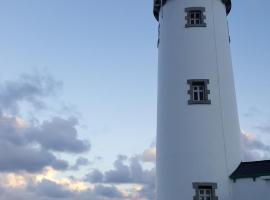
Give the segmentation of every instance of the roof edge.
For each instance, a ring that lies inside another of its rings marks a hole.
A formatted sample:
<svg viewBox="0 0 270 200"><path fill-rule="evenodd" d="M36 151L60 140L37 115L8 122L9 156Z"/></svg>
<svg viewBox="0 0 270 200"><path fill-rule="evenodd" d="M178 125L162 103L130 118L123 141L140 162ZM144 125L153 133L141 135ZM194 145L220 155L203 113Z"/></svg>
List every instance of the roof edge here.
<svg viewBox="0 0 270 200"><path fill-rule="evenodd" d="M242 175L236 176L232 175L228 177L233 180L242 179L249 179L247 178L253 179L260 178L258 177L270 176L270 173L257 173L259 174L246 175Z"/></svg>
<svg viewBox="0 0 270 200"><path fill-rule="evenodd" d="M250 178L254 179L265 176L270 176L270 167L269 169L270 164L270 160L262 160L260 161L242 162L239 165L235 170L229 177L231 179L235 181L235 180L240 179ZM249 168L251 169L247 171L247 168Z"/></svg>

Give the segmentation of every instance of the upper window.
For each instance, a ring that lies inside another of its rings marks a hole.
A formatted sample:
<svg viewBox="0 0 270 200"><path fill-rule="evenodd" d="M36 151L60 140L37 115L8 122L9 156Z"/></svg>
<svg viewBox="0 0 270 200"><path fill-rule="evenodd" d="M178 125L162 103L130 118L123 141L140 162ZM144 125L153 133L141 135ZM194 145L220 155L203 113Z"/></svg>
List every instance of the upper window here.
<svg viewBox="0 0 270 200"><path fill-rule="evenodd" d="M203 82L195 82L197 83L193 83L192 87L193 89L193 100L196 101L203 101L205 98L205 86Z"/></svg>
<svg viewBox="0 0 270 200"><path fill-rule="evenodd" d="M188 80L187 82L190 86L188 93L190 96L190 98L188 102L190 104L211 104L211 102L208 97L208 96L210 93L210 92L207 88L208 83L209 85L209 80L207 79L190 79L192 80Z"/></svg>
<svg viewBox="0 0 270 200"><path fill-rule="evenodd" d="M193 183L193 187L195 190L195 195L193 199L196 200L218 200L218 197L216 195L217 184L215 183Z"/></svg>
<svg viewBox="0 0 270 200"><path fill-rule="evenodd" d="M202 11L200 10L193 10L195 11L190 11L189 16L190 14L189 23L191 25L196 25L194 24L198 25L202 23Z"/></svg>
<svg viewBox="0 0 270 200"><path fill-rule="evenodd" d="M205 18L206 20L205 14L204 16L205 8L203 7L188 7L190 8L186 8L185 10L187 14L186 16L187 24L186 22L186 27L206 27Z"/></svg>
<svg viewBox="0 0 270 200"><path fill-rule="evenodd" d="M203 186L199 186L199 200L212 200L212 189L211 187Z"/></svg>

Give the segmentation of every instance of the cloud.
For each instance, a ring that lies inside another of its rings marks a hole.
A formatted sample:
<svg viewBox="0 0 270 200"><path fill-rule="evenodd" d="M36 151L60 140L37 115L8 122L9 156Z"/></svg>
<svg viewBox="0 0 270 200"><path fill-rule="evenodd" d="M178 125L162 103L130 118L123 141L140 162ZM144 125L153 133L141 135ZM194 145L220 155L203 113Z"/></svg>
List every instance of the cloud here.
<svg viewBox="0 0 270 200"><path fill-rule="evenodd" d="M141 158L143 162L147 162L154 163L155 165L156 161L156 147L152 147L150 148L145 150L142 155L142 158Z"/></svg>
<svg viewBox="0 0 270 200"><path fill-rule="evenodd" d="M25 74L20 76L18 80L14 81L6 81L0 85L0 105L1 109L5 111L9 111L16 114L19 110L19 103L24 101L29 103L36 108L41 108L45 107L45 102L44 104L43 98L53 95L62 87L62 83L53 79L52 77L45 73L37 73L33 74Z"/></svg>
<svg viewBox="0 0 270 200"><path fill-rule="evenodd" d="M142 154L132 156L130 158L124 155L119 155L115 161L113 165L114 169L103 172L97 169L95 169L89 173L85 176L84 180L92 184L107 184L116 186L119 185L131 185L134 186L124 193L126 194L124 199L133 200L155 200L155 175L156 177L155 165L150 168L144 169L144 163L149 163L155 164L155 158L156 154L155 151L155 147L151 146L148 150L147 148Z"/></svg>
<svg viewBox="0 0 270 200"><path fill-rule="evenodd" d="M270 125L261 125L259 126L255 126L254 128L262 132L263 133L268 133L269 135L270 131Z"/></svg>
<svg viewBox="0 0 270 200"><path fill-rule="evenodd" d="M59 172L51 168L48 168L36 174L22 172L10 173L6 175L4 173L0 173L0 192L0 200L7 200L5 199L14 200L56 200L60 199L65 200L87 200L91 199L100 200L155 200L155 170L154 168L150 170L143 169L143 164L141 160L141 155L137 155L130 158L126 156L118 156L114 164L115 169L106 172L119 170L114 174L119 174L122 169L127 168L128 170L127 178L122 177L122 181L127 180L131 182L122 182L114 183L106 182L105 174L96 170L95 176L90 177L93 182L81 182L77 179L67 178L59 178ZM79 156L78 163L86 163ZM93 180L96 180L95 184Z"/></svg>
<svg viewBox="0 0 270 200"><path fill-rule="evenodd" d="M146 150L140 155L135 155L131 158L121 155L114 161L114 169L102 172L97 169L85 176L86 182L76 178L69 178L63 177L62 170L79 170L81 166L86 166L90 164L89 159L82 157L78 157L75 164L70 167L68 162L59 156L63 154L76 155L89 151L91 146L88 141L80 138L77 129L79 122L78 118L53 116L47 104L47 97L53 97L62 88L62 83L55 80L49 75L36 73L37 74L23 75L14 81L6 81L0 84L0 200L55 200L59 199L68 200L87 200L91 199L100 200L148 200L153 199L155 184L155 169L144 169L143 163L154 163L155 159L155 149L153 148ZM24 110L25 106L35 111L30 120L22 116L26 116ZM41 108L43 112L50 112L48 119L42 119L37 115ZM95 157L96 162L102 158Z"/></svg>
<svg viewBox="0 0 270 200"><path fill-rule="evenodd" d="M25 145L26 143L26 141L22 131L24 127L19 124L21 123L18 123L17 117L10 116L4 115L1 111L0 114L0 141L5 142L7 142L16 145Z"/></svg>
<svg viewBox="0 0 270 200"><path fill-rule="evenodd" d="M138 192L140 198L143 199L152 200L156 199L156 194L155 185L151 185L152 184L148 185L144 185Z"/></svg>
<svg viewBox="0 0 270 200"><path fill-rule="evenodd" d="M0 200L38 200L34 194L33 194L29 192L23 188L6 188L0 187ZM41 197L39 200L42 200Z"/></svg>
<svg viewBox="0 0 270 200"><path fill-rule="evenodd" d="M262 160L269 159L270 157L270 145L268 145L264 143L255 136L255 134L250 133L242 132L242 142L244 157L245 160L248 161Z"/></svg>
<svg viewBox="0 0 270 200"><path fill-rule="evenodd" d="M21 103L25 101L36 108L42 108L36 105L46 105L45 97L54 95L61 87L61 83L55 80L50 76L46 74L37 74L26 75L28 74L22 75L17 81L6 81L2 84L0 84L0 172L12 172L25 171L35 173L42 170L47 167L52 167L58 170L64 170L68 169L68 162L61 159L54 153L78 154L89 151L90 147L90 143L86 140L80 139L76 127L79 123L78 119L73 117L66 118L54 117L39 122L38 115L31 116L31 121L21 117L19 114L21 110ZM82 160L77 163L83 165Z"/></svg>
<svg viewBox="0 0 270 200"><path fill-rule="evenodd" d="M36 194L47 197L56 198L63 198L72 197L73 195L73 193L62 185L56 183L52 181L48 180L44 179L46 180L44 180L36 185L35 187L31 187L30 189L34 191L35 191Z"/></svg>
<svg viewBox="0 0 270 200"><path fill-rule="evenodd" d="M75 171L80 169L81 166L86 166L90 164L89 160L87 158L79 157L78 159L77 157L76 163L69 169L74 170L75 170Z"/></svg>
<svg viewBox="0 0 270 200"><path fill-rule="evenodd" d="M123 194L114 186L110 185L112 186L96 185L93 191L96 195L110 198L114 199L115 198L123 198Z"/></svg>
<svg viewBox="0 0 270 200"><path fill-rule="evenodd" d="M18 171L23 170L30 172L35 172L39 171L48 166L52 166L56 169L62 170L67 169L68 165L69 164L65 161L58 159L51 153L45 150L32 147L24 146L18 146L8 143L1 141L0 142L0 171L9 172L14 172Z"/></svg>
<svg viewBox="0 0 270 200"><path fill-rule="evenodd" d="M90 173L86 175L85 180L86 180L93 183L108 183L113 184L111 183L120 184L154 184L155 180L155 170L154 168L150 170L146 169L143 169L142 165L140 161L140 156L135 156L129 159L129 163L129 164L124 163L128 160L127 156L119 155L117 159L114 163L114 169L110 170L107 171L103 173L100 171L96 169L94 170Z"/></svg>
<svg viewBox="0 0 270 200"><path fill-rule="evenodd" d="M93 186L85 187L82 189L78 189L75 187L79 184L67 179L55 179L53 171L49 170L43 174L37 175L30 175L24 174L21 176L15 175L12 181L16 181L18 177L23 180L23 184L19 185L13 183L13 188L7 185L1 184L0 187L0 200L27 200L56 200L60 199L65 200L87 200L91 199L100 200L130 200L130 199L125 191L117 187L112 185L108 185L98 184ZM1 182L3 183L2 177L6 176L6 177L10 175L1 174Z"/></svg>
<svg viewBox="0 0 270 200"><path fill-rule="evenodd" d="M262 113L262 112L259 108L255 106L251 106L245 114L244 112L244 116L249 118L252 117L253 117Z"/></svg>
<svg viewBox="0 0 270 200"><path fill-rule="evenodd" d="M60 152L79 153L85 152L90 149L90 145L88 141L84 140L78 139L78 135L77 131L75 127L78 123L78 120L75 118L63 119L58 117L54 117L53 119L45 121L39 126L33 127L27 129L27 138L31 141L36 142L46 149Z"/></svg>
<svg viewBox="0 0 270 200"><path fill-rule="evenodd" d="M104 182L113 183L127 183L131 182L131 180L129 166L125 165L124 162L125 161L127 160L127 157L122 155L119 155L117 159L114 163L115 170L106 171L104 176L105 178Z"/></svg>
<svg viewBox="0 0 270 200"><path fill-rule="evenodd" d="M31 145L26 137L25 132L25 128L20 125L16 117L12 117L6 116L0 114L0 171L4 171L7 172L24 170L30 172L35 172L39 171L48 166L52 166L56 169L67 169L68 163L62 160L58 159L50 152L43 148L39 148L35 146Z"/></svg>
<svg viewBox="0 0 270 200"><path fill-rule="evenodd" d="M93 183L102 183L104 178L104 176L102 172L96 169L91 172L92 173L87 174L85 178L83 179L86 181Z"/></svg>

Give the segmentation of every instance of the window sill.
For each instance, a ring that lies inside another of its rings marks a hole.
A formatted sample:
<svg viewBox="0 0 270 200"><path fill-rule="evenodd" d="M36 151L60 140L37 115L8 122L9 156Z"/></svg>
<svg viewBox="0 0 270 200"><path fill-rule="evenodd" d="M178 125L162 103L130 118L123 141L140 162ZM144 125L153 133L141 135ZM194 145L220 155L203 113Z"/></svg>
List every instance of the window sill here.
<svg viewBox="0 0 270 200"><path fill-rule="evenodd" d="M190 105L196 105L194 104L203 105L210 105L211 104L211 100L197 101L189 100L188 103Z"/></svg>
<svg viewBox="0 0 270 200"><path fill-rule="evenodd" d="M205 24L197 24L195 25L191 24L187 24L186 23L185 28L199 27L207 27L207 25Z"/></svg>

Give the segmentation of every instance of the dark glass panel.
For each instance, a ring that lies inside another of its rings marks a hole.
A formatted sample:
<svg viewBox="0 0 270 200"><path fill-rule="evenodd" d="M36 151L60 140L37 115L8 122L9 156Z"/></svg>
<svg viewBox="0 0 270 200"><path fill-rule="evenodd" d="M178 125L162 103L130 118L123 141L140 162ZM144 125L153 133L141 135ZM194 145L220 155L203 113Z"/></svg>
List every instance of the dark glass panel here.
<svg viewBox="0 0 270 200"><path fill-rule="evenodd" d="M197 101L198 101L198 93L196 92L194 92L194 100Z"/></svg>

